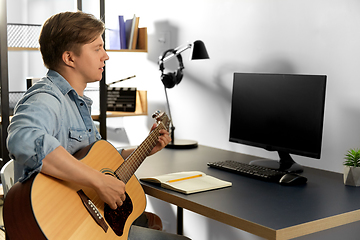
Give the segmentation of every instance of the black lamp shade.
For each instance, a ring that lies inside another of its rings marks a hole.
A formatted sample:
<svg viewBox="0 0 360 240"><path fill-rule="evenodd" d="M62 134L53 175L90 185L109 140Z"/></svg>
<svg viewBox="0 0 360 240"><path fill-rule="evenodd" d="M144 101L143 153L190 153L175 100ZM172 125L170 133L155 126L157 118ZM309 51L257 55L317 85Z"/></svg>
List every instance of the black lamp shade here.
<svg viewBox="0 0 360 240"><path fill-rule="evenodd" d="M193 43L191 59L192 60L209 59L209 55L208 54L205 46L203 42L199 40L198 40Z"/></svg>

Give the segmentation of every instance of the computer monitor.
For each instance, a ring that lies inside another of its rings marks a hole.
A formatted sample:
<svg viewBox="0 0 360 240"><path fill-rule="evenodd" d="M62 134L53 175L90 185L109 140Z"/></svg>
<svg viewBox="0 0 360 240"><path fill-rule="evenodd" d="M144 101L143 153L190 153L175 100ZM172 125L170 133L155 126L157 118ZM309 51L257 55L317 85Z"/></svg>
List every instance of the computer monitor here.
<svg viewBox="0 0 360 240"><path fill-rule="evenodd" d="M230 128L230 142L238 143L266 149L270 151L277 151L279 155L279 161L266 159L256 160L249 163L290 172L302 172L303 168L293 160L290 154L294 154L307 157L320 159L321 153L326 85L326 75L278 74L252 73L234 73L232 98Z"/></svg>

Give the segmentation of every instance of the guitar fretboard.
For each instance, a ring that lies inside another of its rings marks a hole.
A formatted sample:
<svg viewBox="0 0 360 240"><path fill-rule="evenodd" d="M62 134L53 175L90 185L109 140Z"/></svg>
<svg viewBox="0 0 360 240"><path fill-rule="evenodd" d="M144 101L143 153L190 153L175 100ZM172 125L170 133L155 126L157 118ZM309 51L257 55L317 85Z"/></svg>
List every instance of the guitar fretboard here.
<svg viewBox="0 0 360 240"><path fill-rule="evenodd" d="M158 141L158 138L160 134L159 131L162 129L166 129L165 125L162 122L158 124L158 125L140 145L134 150L119 168L115 171L116 176L126 184L141 164L150 153L151 151L156 145Z"/></svg>

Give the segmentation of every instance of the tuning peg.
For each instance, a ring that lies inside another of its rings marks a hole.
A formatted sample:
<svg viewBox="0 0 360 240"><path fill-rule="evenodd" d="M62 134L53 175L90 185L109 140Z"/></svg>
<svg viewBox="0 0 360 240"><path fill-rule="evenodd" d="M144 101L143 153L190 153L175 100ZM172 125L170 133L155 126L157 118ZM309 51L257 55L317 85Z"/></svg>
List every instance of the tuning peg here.
<svg viewBox="0 0 360 240"><path fill-rule="evenodd" d="M154 112L152 116L152 118L154 118L158 117L159 113L160 115L160 110L158 110Z"/></svg>

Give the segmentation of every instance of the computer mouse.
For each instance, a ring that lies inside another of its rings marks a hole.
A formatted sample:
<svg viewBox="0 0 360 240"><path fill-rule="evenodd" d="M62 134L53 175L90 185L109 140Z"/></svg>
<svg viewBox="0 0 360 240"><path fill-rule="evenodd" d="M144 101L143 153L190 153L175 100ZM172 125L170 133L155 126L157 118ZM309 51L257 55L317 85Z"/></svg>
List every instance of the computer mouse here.
<svg viewBox="0 0 360 240"><path fill-rule="evenodd" d="M279 181L280 184L283 185L291 186L296 185L301 185L306 184L307 180L307 178L298 174L292 173L288 173L284 175Z"/></svg>

